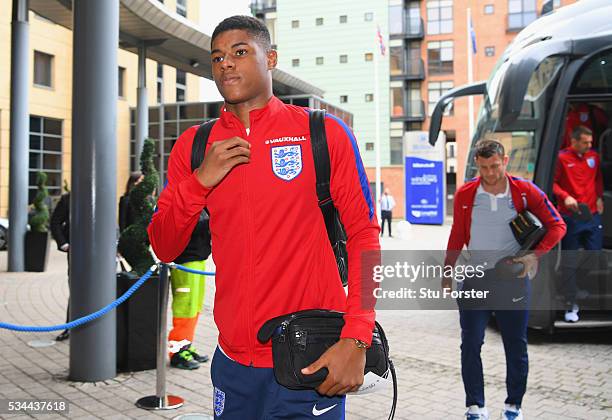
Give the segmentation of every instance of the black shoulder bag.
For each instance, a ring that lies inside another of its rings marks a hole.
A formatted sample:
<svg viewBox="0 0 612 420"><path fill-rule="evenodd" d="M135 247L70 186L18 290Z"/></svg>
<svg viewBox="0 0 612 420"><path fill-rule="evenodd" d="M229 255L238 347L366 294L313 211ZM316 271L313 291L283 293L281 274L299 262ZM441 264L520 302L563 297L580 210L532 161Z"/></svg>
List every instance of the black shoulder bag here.
<svg viewBox="0 0 612 420"><path fill-rule="evenodd" d="M344 325L343 313L336 311L314 309L300 311L270 319L260 328L257 337L260 342L264 343L271 339L272 345L274 372L277 381L282 385L290 389L297 390L315 389L322 384L328 373L327 369L323 368L311 375L302 375L301 370L314 362L328 349L340 340L341 331ZM394 419L397 400L397 380L394 366L389 357L389 345L382 326L377 322L374 327L371 346L366 350L366 362L364 374L372 373L382 379L388 379L390 373L393 384L393 401L389 419Z"/></svg>

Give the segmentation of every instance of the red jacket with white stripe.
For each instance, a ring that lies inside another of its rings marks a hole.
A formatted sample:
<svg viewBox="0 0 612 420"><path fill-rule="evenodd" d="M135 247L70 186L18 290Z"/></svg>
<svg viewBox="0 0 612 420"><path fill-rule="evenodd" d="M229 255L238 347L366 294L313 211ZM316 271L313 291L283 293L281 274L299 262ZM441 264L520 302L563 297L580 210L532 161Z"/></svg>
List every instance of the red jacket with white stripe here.
<svg viewBox="0 0 612 420"><path fill-rule="evenodd" d="M526 209L535 215L542 223L546 230L546 233L534 250L536 255L541 256L554 247L562 238L566 231L565 223L544 192L531 181L506 174L510 187L510 191L515 210L519 213ZM480 176L464 184L456 193L454 199L454 207L453 222L448 242L445 265L454 265L463 247L468 245L470 241L471 217L476 194L480 181Z"/></svg>
<svg viewBox="0 0 612 420"><path fill-rule="evenodd" d="M241 364L259 367L272 367L271 345L257 342L256 334L262 324L271 318L299 310L316 308L346 311L342 336L371 342L375 316L374 309L365 309L361 299L371 292L361 289L361 257L363 250L379 251L379 229L367 179L354 136L348 127L336 117L327 115L325 123L330 155L331 173L330 192L346 230L349 260L348 297L342 286L317 199L315 173L310 140L308 109L287 105L273 96L264 108L250 111L250 134L236 116L224 109L212 130L208 144L235 136L244 137L251 145L250 163L237 166L214 188L208 189L201 185L190 167L192 145L197 126L191 127L180 136L173 148L168 163L167 185L160 195L148 232L154 252L163 262L171 262L183 251L203 207L209 209L213 257L216 264L216 286L214 316L219 332L219 344L228 356Z"/></svg>

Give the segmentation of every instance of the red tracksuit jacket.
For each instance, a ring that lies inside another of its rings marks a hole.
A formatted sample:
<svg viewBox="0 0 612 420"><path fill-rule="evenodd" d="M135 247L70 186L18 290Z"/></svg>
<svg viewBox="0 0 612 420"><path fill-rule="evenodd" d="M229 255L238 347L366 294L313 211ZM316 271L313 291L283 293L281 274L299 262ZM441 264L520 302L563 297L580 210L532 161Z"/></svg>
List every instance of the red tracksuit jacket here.
<svg viewBox="0 0 612 420"><path fill-rule="evenodd" d="M219 332L219 344L228 356L241 364L259 367L272 367L271 345L257 342L256 334L263 323L276 316L304 309L318 308L345 311L345 325L341 336L371 342L375 314L373 309L363 309L360 265L361 251L372 250L379 251L379 229L367 179L354 136L348 127L336 117L328 115L325 122L331 165L330 191L348 235L349 273L348 298L342 286L316 195L315 173L310 141L308 110L285 104L273 96L264 108L250 111L250 134L236 116L224 109L209 138L209 143L239 135L251 144L250 162L236 167L214 188L208 189L200 184L190 167L192 144L198 126L191 127L180 136L173 148L169 159L167 183L159 198L157 207L148 230L151 243L156 254L163 262L170 262L182 252L203 207L209 209L213 256L216 264L216 287L214 315Z"/></svg>
<svg viewBox="0 0 612 420"><path fill-rule="evenodd" d="M530 181L507 174L513 203L518 214L526 209L533 213L542 223L546 230L546 234L533 251L539 256L546 253L558 243L566 232L566 225L543 191ZM471 218L473 206L477 190L481 179L477 177L463 185L456 193L454 199L454 209L453 222L446 251L456 251L447 253L445 264L454 265L463 247L468 245L470 241Z"/></svg>
<svg viewBox="0 0 612 420"><path fill-rule="evenodd" d="M565 207L564 200L570 195L580 202L587 204L592 213L597 213L597 208L596 203L598 198L603 196L603 182L602 173L600 167L600 158L597 152L593 150L589 150L581 156L572 148L568 147L560 151L553 186L553 193L557 198L559 211L565 215L570 215L573 213Z"/></svg>

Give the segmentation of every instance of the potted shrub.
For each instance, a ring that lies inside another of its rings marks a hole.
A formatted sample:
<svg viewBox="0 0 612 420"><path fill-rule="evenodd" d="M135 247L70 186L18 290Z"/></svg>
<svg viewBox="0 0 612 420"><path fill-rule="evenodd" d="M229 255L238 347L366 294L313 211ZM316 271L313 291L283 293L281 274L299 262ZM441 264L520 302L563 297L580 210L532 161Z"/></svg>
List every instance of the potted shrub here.
<svg viewBox="0 0 612 420"><path fill-rule="evenodd" d="M122 371L137 371L156 368L157 322L159 277L156 273L140 287L138 291L125 303L117 309L117 370ZM129 206L134 222L120 233L118 251L132 268L132 272L122 272L117 274L117 292L118 296L128 290L155 263L149 251L149 242L147 230L156 202L156 191L159 181L153 158L155 148L153 140L147 139L144 143L140 163L143 180L134 186L129 195Z"/></svg>
<svg viewBox="0 0 612 420"><path fill-rule="evenodd" d="M33 210L29 219L30 230L26 232L25 241L25 271L44 272L46 267L49 244L48 232L49 224L49 209L46 203L49 196L46 186L47 176L44 172L38 172L36 181L37 187L37 192L33 204Z"/></svg>

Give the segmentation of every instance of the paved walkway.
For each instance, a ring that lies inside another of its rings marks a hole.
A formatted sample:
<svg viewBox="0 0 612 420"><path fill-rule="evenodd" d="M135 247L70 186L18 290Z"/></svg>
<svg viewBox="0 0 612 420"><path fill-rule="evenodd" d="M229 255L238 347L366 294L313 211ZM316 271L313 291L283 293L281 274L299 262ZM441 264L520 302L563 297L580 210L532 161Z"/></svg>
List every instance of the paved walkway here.
<svg viewBox="0 0 612 420"><path fill-rule="evenodd" d="M43 348L32 348L27 344L33 340L53 339L54 333L17 333L0 329L0 343L2 350L0 361L0 398L67 398L70 402L70 411L66 419L110 419L173 418L182 414L195 413L211 414L212 392L208 363L196 371L168 370L167 384L168 392L182 397L187 401L182 409L165 412L147 412L135 407L134 402L141 397L155 393L155 371L148 371L122 375L102 383L73 383L67 381L69 353L69 342L64 342ZM463 389L460 376L458 315L453 311L380 311L378 317L386 329L399 378L399 400L396 419L460 419L464 410ZM530 333L530 372L528 390L524 403L526 419L612 419L612 335L609 331L564 333L552 338ZM64 322L67 294L65 255L53 250L50 256L49 267L46 273L6 273L6 252L0 253L0 320L17 324L50 325ZM496 417L505 399L505 361L500 337L496 330L489 328L483 350L488 404ZM437 249L444 246L449 227L413 226L407 233L409 239L383 238L384 249ZM390 395L374 394L369 396L348 397L348 419L386 419L391 403ZM196 344L205 352L212 354L216 341L216 329L212 320L213 282L209 282L204 311L197 330ZM0 418L23 419L35 416L0 414ZM64 418L57 415L41 415L40 418Z"/></svg>

